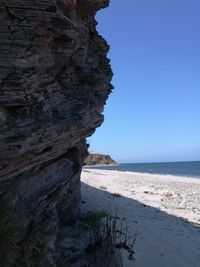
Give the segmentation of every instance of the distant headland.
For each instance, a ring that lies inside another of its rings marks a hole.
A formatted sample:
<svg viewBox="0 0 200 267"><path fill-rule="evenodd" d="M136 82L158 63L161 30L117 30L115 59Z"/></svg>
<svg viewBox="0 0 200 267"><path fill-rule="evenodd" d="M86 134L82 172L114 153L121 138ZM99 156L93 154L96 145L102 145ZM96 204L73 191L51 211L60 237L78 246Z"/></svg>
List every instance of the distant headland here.
<svg viewBox="0 0 200 267"><path fill-rule="evenodd" d="M99 165L116 165L117 163L116 161L112 159L110 155L96 154L89 154L85 160L84 165L90 166Z"/></svg>

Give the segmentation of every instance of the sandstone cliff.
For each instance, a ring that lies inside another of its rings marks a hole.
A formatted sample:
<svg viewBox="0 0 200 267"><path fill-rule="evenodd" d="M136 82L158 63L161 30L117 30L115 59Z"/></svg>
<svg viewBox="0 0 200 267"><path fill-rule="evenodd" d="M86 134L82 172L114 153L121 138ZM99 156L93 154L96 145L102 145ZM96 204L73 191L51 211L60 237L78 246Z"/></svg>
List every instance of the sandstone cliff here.
<svg viewBox="0 0 200 267"><path fill-rule="evenodd" d="M0 0L0 144L0 224L6 224L6 234L0 232L1 240L1 260L5 266L52 266L55 257L55 243L58 229L61 224L68 223L76 217L79 209L80 191L80 174L86 150L85 138L93 134L96 128L100 126L103 121L102 111L106 100L112 89L111 83L112 73L109 62L106 56L109 48L105 40L98 34L94 17L97 11L108 6L110 0ZM29 264L32 260L33 264Z"/></svg>
<svg viewBox="0 0 200 267"><path fill-rule="evenodd" d="M107 155L99 154L89 154L86 158L84 162L84 164L89 166L98 165L110 165L117 164L117 162L112 159L111 156Z"/></svg>

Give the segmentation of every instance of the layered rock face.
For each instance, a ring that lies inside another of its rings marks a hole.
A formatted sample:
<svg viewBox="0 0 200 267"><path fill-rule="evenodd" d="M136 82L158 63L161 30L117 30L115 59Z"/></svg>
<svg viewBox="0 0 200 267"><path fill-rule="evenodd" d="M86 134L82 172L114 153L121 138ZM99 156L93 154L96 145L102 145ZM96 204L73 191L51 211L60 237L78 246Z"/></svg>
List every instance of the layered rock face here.
<svg viewBox="0 0 200 267"><path fill-rule="evenodd" d="M0 198L1 204L13 225L12 229L14 238L11 250L13 254L9 259L6 266L32 266L27 264L32 257L41 259L34 266L51 266L54 259L56 234L59 226L64 223L68 223L76 217L78 211L80 196L80 174L86 150L85 138L93 134L96 128L100 126L103 121L102 111L106 100L112 89L111 83L112 73L109 62L106 56L109 48L105 40L96 32L96 23L94 16L99 9L107 7L110 0L0 0L0 143Z"/></svg>

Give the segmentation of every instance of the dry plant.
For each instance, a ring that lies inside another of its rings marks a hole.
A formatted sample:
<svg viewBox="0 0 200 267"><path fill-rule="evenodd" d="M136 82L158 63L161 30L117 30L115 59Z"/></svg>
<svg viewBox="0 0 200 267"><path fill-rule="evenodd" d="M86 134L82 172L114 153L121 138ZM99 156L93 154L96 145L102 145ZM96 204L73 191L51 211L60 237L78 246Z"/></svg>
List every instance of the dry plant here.
<svg viewBox="0 0 200 267"><path fill-rule="evenodd" d="M110 215L102 216L102 217L97 215L96 218L100 218L94 222L88 222L88 225L92 225L92 227L88 227L89 233L89 243L86 249L86 253L94 253L97 255L99 250L103 251L105 256L106 253L110 254L110 252L114 253L118 249L123 249L127 251L129 255L128 257L132 262L135 258L134 257L135 252L134 251L134 247L137 237L137 233L129 236L127 222L125 218L119 218L116 211L115 216Z"/></svg>

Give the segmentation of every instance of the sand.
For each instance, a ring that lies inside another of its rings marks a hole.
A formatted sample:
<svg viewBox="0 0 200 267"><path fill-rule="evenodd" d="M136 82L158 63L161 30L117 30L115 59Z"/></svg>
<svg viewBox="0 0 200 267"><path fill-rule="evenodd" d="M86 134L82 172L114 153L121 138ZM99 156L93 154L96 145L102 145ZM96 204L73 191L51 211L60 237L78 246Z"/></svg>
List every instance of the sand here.
<svg viewBox="0 0 200 267"><path fill-rule="evenodd" d="M127 221L130 235L137 233L137 239L135 245L135 261L132 262L127 259L126 253L123 253L123 261L125 267L133 266L138 267L200 267L200 179L180 177L168 175L159 175L112 171L92 169L84 169L82 173L82 208L84 212L94 210L112 210L113 213L117 210L120 217L125 217ZM118 193L122 197L116 197L111 194Z"/></svg>

